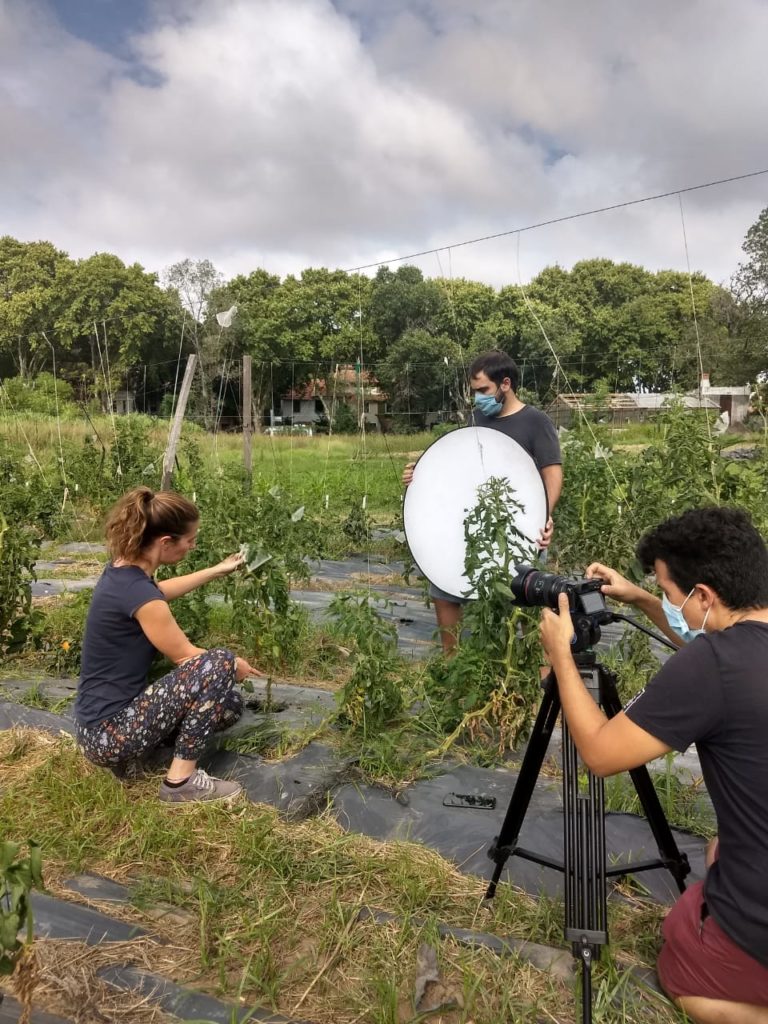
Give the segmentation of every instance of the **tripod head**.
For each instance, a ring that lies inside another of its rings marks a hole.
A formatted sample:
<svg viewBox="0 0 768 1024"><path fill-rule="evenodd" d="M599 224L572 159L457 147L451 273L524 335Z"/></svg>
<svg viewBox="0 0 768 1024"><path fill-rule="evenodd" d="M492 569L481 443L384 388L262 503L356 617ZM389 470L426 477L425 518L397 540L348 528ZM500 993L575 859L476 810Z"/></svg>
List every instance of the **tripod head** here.
<svg viewBox="0 0 768 1024"><path fill-rule="evenodd" d="M572 649L577 666L584 663L585 667L591 667L595 663L594 659L590 662L582 660L591 655L591 650L601 639L601 625L621 621L646 634L659 643L673 651L678 649L675 644L660 634L646 627L629 616L619 613L612 612L607 609L598 617L580 612L572 613L572 619L574 626L574 639L572 643Z"/></svg>

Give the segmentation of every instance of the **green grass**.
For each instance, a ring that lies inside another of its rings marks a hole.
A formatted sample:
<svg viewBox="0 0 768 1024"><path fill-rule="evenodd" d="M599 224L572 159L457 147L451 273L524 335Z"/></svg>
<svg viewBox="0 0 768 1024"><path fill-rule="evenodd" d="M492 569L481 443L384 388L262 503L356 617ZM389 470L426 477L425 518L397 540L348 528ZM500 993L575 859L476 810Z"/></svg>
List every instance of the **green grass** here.
<svg viewBox="0 0 768 1024"><path fill-rule="evenodd" d="M434 852L408 843L382 843L344 832L327 816L287 825L271 808L247 804L231 809L201 806L174 813L155 800L155 781L124 788L108 773L86 765L71 740L15 730L0 735L0 832L9 839L33 837L41 844L48 879L78 870L130 879L136 891L132 918L146 924L140 908L160 899L191 914L192 926L167 932L178 955L178 974L213 992L325 1024L395 1024L416 1019L412 1001L417 948L425 941L437 947L440 973L462 996L464 1008L442 1016L445 1024L506 1024L511 1020L532 1024L540 1020L575 1021L576 994L570 987L516 959L505 959L437 937L437 922L562 946L561 909L556 900L531 898L503 884L489 909L483 905L484 882L460 874ZM667 1002L628 987L615 1006L608 998L622 984L614 964L652 963L657 949L661 908L639 902L611 904L612 957L596 967L596 1024L659 1024L680 1019ZM396 922L384 925L356 919L364 905L396 914ZM152 926L163 935L163 922Z"/></svg>
<svg viewBox="0 0 768 1024"><path fill-rule="evenodd" d="M15 695L15 702L23 706L60 713L74 701L74 696L57 699L48 696L41 682L36 680L31 682L28 689Z"/></svg>
<svg viewBox="0 0 768 1024"><path fill-rule="evenodd" d="M717 833L717 824L713 808L707 797L702 778L691 784L682 779L674 769L674 753L666 756L665 771L661 773L653 772L651 776L664 813L671 826L693 833L707 839L713 838ZM608 810L638 814L643 814L638 796L628 774L621 773L606 779L606 806Z"/></svg>
<svg viewBox="0 0 768 1024"><path fill-rule="evenodd" d="M277 435L255 435L253 439L253 474L268 482L280 484L297 497L310 497L320 503L351 491L368 495L367 509L372 516L390 515L398 510L401 497L400 475L406 462L420 453L436 436L428 433L412 435L382 435L367 433L363 439L360 435ZM55 418L37 414L23 417L0 416L0 438L26 453L28 442L44 469L52 469L58 453L59 436ZM234 433L207 434L196 426L185 423L182 436L192 438L200 448L208 472L215 473L219 466L242 465L242 436ZM60 428L64 445L80 445L94 433L90 423L83 418L63 420ZM148 443L161 450L166 446L168 432L168 421L136 416L149 425ZM108 416L93 417L93 424L106 445L110 445L114 438L113 424ZM81 540L78 534L71 539Z"/></svg>

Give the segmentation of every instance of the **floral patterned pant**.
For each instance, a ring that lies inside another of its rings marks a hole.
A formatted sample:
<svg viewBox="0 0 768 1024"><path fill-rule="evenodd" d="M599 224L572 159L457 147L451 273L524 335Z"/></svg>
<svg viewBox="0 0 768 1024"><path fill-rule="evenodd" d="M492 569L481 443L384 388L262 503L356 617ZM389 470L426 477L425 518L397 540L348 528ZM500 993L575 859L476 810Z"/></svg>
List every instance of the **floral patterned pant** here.
<svg viewBox="0 0 768 1024"><path fill-rule="evenodd" d="M77 725L76 738L86 757L97 765L110 766L142 757L158 746L166 738L174 733L174 755L184 760L196 760L203 752L212 733L226 728L238 720L243 711L242 697L233 689L236 679L234 654L226 649L213 649L191 659L150 685L125 708L110 718L95 726Z"/></svg>

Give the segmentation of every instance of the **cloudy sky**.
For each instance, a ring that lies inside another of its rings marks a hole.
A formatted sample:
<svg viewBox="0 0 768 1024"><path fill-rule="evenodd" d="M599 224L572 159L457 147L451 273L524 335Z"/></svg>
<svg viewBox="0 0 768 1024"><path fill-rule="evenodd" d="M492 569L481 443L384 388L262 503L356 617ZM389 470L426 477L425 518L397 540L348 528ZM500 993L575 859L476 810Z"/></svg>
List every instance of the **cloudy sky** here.
<svg viewBox="0 0 768 1024"><path fill-rule="evenodd" d="M228 275L261 266L282 274L315 265L350 267L438 246L443 252L416 260L426 273L474 277L496 284L527 278L544 264L604 256L660 267L686 268L679 203L675 197L525 233L518 237L448 249L453 243L559 216L768 167L768 3L764 0L652 0L624 4L611 0L178 0L0 0L0 231L24 239L47 238L77 257L106 249L155 271L182 257L209 258ZM768 175L685 195L684 210L692 267L726 281L739 261L742 237L768 201Z"/></svg>

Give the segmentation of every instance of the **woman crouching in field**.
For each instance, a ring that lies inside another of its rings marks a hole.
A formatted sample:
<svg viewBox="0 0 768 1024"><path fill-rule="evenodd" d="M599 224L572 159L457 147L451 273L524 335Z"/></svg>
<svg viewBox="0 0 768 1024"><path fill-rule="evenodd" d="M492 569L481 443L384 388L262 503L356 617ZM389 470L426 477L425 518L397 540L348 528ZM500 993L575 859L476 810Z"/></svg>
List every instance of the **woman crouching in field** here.
<svg viewBox="0 0 768 1024"><path fill-rule="evenodd" d="M240 784L210 777L196 765L212 733L235 723L242 713L242 699L235 689L235 682L259 672L227 649L206 650L192 644L173 618L168 602L239 568L244 560L237 554L212 567L156 583L154 575L159 566L178 564L195 545L200 513L192 502L173 492L155 493L141 486L125 494L110 512L105 529L110 559L94 591L86 623L80 677L75 707L78 741L86 757L95 764L113 769L146 755L174 733L174 757L159 791L160 800L172 803L234 799L241 791ZM147 684L151 663L159 651L178 667L152 684Z"/></svg>

